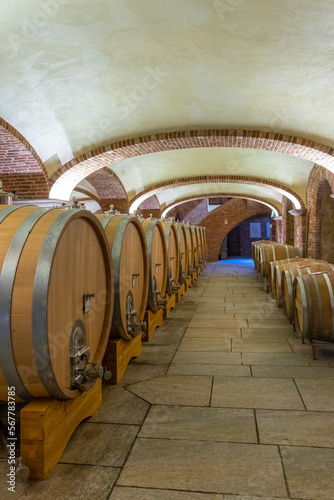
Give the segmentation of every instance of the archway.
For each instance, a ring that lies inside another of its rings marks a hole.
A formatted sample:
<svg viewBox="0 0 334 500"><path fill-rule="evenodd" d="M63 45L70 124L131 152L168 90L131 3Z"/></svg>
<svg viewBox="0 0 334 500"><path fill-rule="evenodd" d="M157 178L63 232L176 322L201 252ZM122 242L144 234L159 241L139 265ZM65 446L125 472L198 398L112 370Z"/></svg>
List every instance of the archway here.
<svg viewBox="0 0 334 500"><path fill-rule="evenodd" d="M334 210L334 201L331 197L332 191L327 180L323 180L319 187L318 200L321 195L318 207L318 224L317 247L318 258L334 263L334 226L333 222Z"/></svg>
<svg viewBox="0 0 334 500"><path fill-rule="evenodd" d="M244 220L232 229L231 230L224 239L221 246L218 259L223 260L230 257L236 257L251 258L251 248L252 242L264 239L270 239L271 235L270 224L270 218L267 216L254 216Z"/></svg>

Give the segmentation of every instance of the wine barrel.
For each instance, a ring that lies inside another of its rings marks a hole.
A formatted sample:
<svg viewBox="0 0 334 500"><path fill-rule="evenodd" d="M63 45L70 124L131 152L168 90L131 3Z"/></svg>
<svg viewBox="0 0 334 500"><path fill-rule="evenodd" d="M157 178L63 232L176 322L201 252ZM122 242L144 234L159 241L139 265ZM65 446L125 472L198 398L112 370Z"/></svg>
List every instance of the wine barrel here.
<svg viewBox="0 0 334 500"><path fill-rule="evenodd" d="M148 260L149 278L147 308L154 312L155 312L162 308L165 302L166 289L167 283L167 249L164 230L160 221L152 219L145 219L141 221L146 237Z"/></svg>
<svg viewBox="0 0 334 500"><path fill-rule="evenodd" d="M315 273L299 276L295 279L294 288L294 297L295 323L297 331L305 338L329 342L334 342L334 271L316 271Z"/></svg>
<svg viewBox="0 0 334 500"><path fill-rule="evenodd" d="M269 278L270 272L270 262L279 260L290 259L299 256L299 249L296 247L288 245L281 245L277 245L267 246L260 248L260 273L262 277Z"/></svg>
<svg viewBox="0 0 334 500"><path fill-rule="evenodd" d="M149 275L147 247L145 233L139 220L135 217L124 215L110 215L97 215L104 229L110 246L114 276L114 306L110 337L120 337L125 340L129 340L142 333L144 326L142 322L145 314L148 295L148 279Z"/></svg>
<svg viewBox="0 0 334 500"><path fill-rule="evenodd" d="M163 220L162 225L164 230L167 248L167 285L166 290L169 295L173 295L179 287L179 246L176 225L172 222L164 222Z"/></svg>
<svg viewBox="0 0 334 500"><path fill-rule="evenodd" d="M296 268L316 261L315 259L311 259L303 258L296 257L296 258L282 260L270 262L270 275L269 280L272 298L274 298L277 307L283 307L283 299L282 276L282 272L285 270L291 270Z"/></svg>
<svg viewBox="0 0 334 500"><path fill-rule="evenodd" d="M194 267L197 271L199 269L200 265L200 246L198 238L198 234L196 226L190 226L190 229L192 233L193 242L194 262Z"/></svg>
<svg viewBox="0 0 334 500"><path fill-rule="evenodd" d="M182 284L185 282L188 274L188 257L189 259L188 249L186 227L183 223L177 223L176 225L178 241L179 249L179 283Z"/></svg>
<svg viewBox="0 0 334 500"><path fill-rule="evenodd" d="M204 254L205 264L208 257L208 248L207 241L206 228L205 226L201 226L202 230L203 242L204 252Z"/></svg>
<svg viewBox="0 0 334 500"><path fill-rule="evenodd" d="M188 252L188 267L187 274L192 276L192 272L195 270L194 265L194 253L193 234L189 224L185 225L186 236Z"/></svg>
<svg viewBox="0 0 334 500"><path fill-rule="evenodd" d="M282 273L283 304L284 313L292 323L294 317L294 282L296 277L310 274L314 272L329 271L333 270L334 266L324 261L315 261L293 269L284 271Z"/></svg>
<svg viewBox="0 0 334 500"><path fill-rule="evenodd" d="M113 276L108 242L100 223L94 215L84 210L66 210L28 206L12 205L8 207L0 206L0 329L2 339L0 353L0 399L7 401L7 387L15 386L17 401L28 401L34 398L51 397L65 399L71 399L80 395L82 390L89 388L102 373L99 365L102 361L109 335L112 313ZM97 365L87 365L88 358L90 363Z"/></svg>
<svg viewBox="0 0 334 500"><path fill-rule="evenodd" d="M204 269L205 265L206 256L205 255L205 249L204 240L203 227L201 226L197 226L198 234L199 234L200 248L200 256L201 268Z"/></svg>

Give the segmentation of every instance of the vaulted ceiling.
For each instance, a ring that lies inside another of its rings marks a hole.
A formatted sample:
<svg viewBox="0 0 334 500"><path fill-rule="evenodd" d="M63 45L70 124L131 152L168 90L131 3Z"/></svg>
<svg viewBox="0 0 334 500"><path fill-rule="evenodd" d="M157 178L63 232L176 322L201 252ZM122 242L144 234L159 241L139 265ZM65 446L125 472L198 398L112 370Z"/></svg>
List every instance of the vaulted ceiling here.
<svg viewBox="0 0 334 500"><path fill-rule="evenodd" d="M0 5L1 22L0 39L0 116L20 133L30 144L42 161L55 187L51 194L67 200L77 188L101 197L93 174L103 168L103 196L112 195L116 178L133 208L155 193L162 208L192 197L236 194L259 199L280 211L283 195L288 195L296 207L305 203L307 179L314 163L325 159L321 154L331 155L334 142L334 67L334 2L329 0L184 0L51 0L42 3L38 0L1 0ZM177 147L149 147L159 133L191 137L191 130L206 132L228 130L237 137L265 136L271 143L260 148L243 142ZM276 135L294 146L284 152L274 145ZM127 141L135 147L130 156L114 151ZM299 145L305 145L316 154L304 155ZM85 167L93 156L94 166ZM182 186L171 182L182 178ZM333 162L325 166L334 171Z"/></svg>

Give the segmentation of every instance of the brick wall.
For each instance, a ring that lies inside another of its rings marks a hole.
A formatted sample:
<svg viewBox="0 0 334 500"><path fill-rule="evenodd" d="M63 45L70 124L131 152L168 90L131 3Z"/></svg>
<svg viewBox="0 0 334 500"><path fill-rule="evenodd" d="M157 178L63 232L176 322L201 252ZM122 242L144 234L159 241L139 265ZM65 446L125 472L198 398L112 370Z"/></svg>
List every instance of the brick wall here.
<svg viewBox="0 0 334 500"><path fill-rule="evenodd" d="M207 202L207 198L200 200L196 200L181 204L172 209L168 214L168 217L174 217L179 220L187 222L188 220L192 224L196 224L204 218L208 213Z"/></svg>
<svg viewBox="0 0 334 500"><path fill-rule="evenodd" d="M267 207L257 202L243 199L233 198L210 213L199 222L199 224L205 226L207 234L209 261L217 261L219 256L219 252L223 241L232 229L247 218L263 214L270 217L270 212Z"/></svg>

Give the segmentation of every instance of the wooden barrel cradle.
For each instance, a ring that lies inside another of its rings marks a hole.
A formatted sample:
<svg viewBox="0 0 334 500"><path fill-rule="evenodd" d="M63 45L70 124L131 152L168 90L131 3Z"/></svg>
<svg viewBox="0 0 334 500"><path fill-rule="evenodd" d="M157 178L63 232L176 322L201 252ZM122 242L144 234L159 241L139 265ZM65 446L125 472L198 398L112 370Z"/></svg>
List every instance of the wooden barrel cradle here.
<svg viewBox="0 0 334 500"><path fill-rule="evenodd" d="M164 229L165 236L167 248L167 292L169 295L173 295L179 287L179 246L176 225L172 222L161 222Z"/></svg>
<svg viewBox="0 0 334 500"><path fill-rule="evenodd" d="M193 234L189 225L185 225L186 236L188 252L188 265L187 274L190 275L194 272L195 268L194 267L194 249L193 238Z"/></svg>
<svg viewBox="0 0 334 500"><path fill-rule="evenodd" d="M260 252L260 273L262 277L269 278L270 274L270 262L279 260L290 259L299 256L299 248L288 245L282 245L278 244L276 245L261 247Z"/></svg>
<svg viewBox="0 0 334 500"><path fill-rule="evenodd" d="M147 304L149 280L148 254L145 234L141 223L137 218L126 215L98 215L107 237L110 246L114 276L114 306L110 337L122 337L125 340L130 340L134 337L142 334L144 326L143 321Z"/></svg>
<svg viewBox="0 0 334 500"><path fill-rule="evenodd" d="M294 295L294 283L296 278L300 276L307 275L316 272L329 271L334 270L334 266L324 261L316 261L310 260L310 262L298 267L293 268L286 270L282 272L283 305L284 312L291 323L294 319L295 312Z"/></svg>
<svg viewBox="0 0 334 500"><path fill-rule="evenodd" d="M310 274L299 276L295 279L294 285L295 323L297 331L302 334L302 338L331 342L334 342L334 271L317 271Z"/></svg>
<svg viewBox="0 0 334 500"><path fill-rule="evenodd" d="M7 387L15 386L18 401L28 401L34 398L51 397L65 399L76 398L84 390L95 384L96 377L102 375L100 367L108 340L112 314L113 280L109 246L102 227L94 215L84 210L67 210L13 205L0 209L0 329L1 333L0 366L0 399L7 401Z"/></svg>
<svg viewBox="0 0 334 500"><path fill-rule="evenodd" d="M158 220L145 219L141 222L145 233L147 246L149 277L147 308L154 312L155 312L162 308L166 302L165 300L167 281L167 249L164 230L161 224Z"/></svg>
<svg viewBox="0 0 334 500"><path fill-rule="evenodd" d="M185 225L181 223L177 223L176 226L178 239L179 251L179 283L182 284L185 282L188 274L188 260L189 258L188 247L186 229Z"/></svg>

